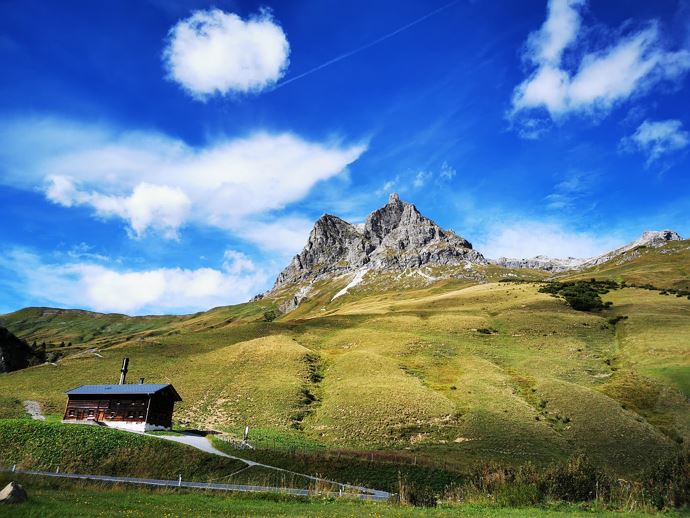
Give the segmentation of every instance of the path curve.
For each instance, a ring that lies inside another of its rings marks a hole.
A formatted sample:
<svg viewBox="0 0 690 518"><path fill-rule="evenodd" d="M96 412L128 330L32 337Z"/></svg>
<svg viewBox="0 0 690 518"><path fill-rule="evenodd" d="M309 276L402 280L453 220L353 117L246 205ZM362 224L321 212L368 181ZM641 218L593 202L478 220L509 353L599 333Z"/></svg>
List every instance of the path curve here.
<svg viewBox="0 0 690 518"><path fill-rule="evenodd" d="M187 433L183 435L158 435L145 434L150 436L183 444L196 448L204 452L244 462L249 467L260 467L282 472L297 475L318 482L325 482L339 487L345 490L354 490L366 494L371 495L378 499L387 499L393 495L389 492L367 488L362 486L356 486L297 472L290 470L253 461L224 453L213 446L207 437L191 433Z"/></svg>

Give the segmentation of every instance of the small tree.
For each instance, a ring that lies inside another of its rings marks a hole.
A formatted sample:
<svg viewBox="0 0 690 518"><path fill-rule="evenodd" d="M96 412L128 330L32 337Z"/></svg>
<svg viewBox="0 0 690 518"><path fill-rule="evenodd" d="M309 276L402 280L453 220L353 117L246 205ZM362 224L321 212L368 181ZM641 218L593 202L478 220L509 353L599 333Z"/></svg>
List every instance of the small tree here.
<svg viewBox="0 0 690 518"><path fill-rule="evenodd" d="M278 315L274 309L270 309L264 312L264 320L267 322L271 322L276 319Z"/></svg>

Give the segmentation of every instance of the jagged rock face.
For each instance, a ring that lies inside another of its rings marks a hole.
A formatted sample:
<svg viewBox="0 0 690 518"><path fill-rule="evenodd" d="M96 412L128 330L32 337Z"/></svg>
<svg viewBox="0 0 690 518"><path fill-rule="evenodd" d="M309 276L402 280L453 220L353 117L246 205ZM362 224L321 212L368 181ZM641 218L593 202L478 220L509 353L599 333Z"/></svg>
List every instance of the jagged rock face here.
<svg viewBox="0 0 690 518"><path fill-rule="evenodd" d="M289 266L282 271L276 280L275 287L298 281L310 274L317 276L328 272L334 273L359 267L368 262L367 252L368 248L363 235L355 226L337 217L330 215L323 215L315 224L310 234L307 244L300 254L296 255Z"/></svg>
<svg viewBox="0 0 690 518"><path fill-rule="evenodd" d="M566 271L579 267L586 260L570 257L563 259L552 258L545 256L537 256L527 259L519 259L502 257L492 263L506 268L523 269L538 269L555 273Z"/></svg>
<svg viewBox="0 0 690 518"><path fill-rule="evenodd" d="M274 289L309 278L313 279L355 271L364 267L376 269L399 270L431 264L445 265L469 262L485 264L484 256L472 249L472 244L450 231L444 231L432 221L421 215L414 205L401 201L396 194L392 194L387 205L375 211L367 217L363 229L334 216L324 215L315 224L306 246L278 276Z"/></svg>

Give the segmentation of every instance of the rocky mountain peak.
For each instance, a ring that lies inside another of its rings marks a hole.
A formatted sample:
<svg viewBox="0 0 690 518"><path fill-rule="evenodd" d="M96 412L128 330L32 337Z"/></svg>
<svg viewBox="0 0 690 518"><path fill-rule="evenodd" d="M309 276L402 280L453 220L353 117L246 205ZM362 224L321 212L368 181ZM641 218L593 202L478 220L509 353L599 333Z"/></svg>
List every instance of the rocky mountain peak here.
<svg viewBox="0 0 690 518"><path fill-rule="evenodd" d="M371 213L366 219L363 227L353 225L335 216L325 214L315 223L305 247L279 275L274 286L273 290L308 279L315 280L324 277L359 271L364 268L397 271L429 264L444 265L470 262L483 264L487 262L481 254L473 250L470 242L450 231L445 231L432 221L421 214L413 204L401 200L397 194L391 193L387 204Z"/></svg>

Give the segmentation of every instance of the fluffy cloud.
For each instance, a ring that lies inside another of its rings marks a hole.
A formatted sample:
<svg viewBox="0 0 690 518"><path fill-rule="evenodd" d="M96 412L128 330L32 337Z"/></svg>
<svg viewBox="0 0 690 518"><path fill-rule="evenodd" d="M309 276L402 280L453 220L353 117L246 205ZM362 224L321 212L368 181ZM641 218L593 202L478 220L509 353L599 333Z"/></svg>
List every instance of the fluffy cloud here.
<svg viewBox="0 0 690 518"><path fill-rule="evenodd" d="M123 219L134 237L141 236L151 229L173 239L181 226L188 222L225 229L251 239L268 239L265 248L275 249L279 245L294 252L302 245L307 233L302 233L303 222L290 218L274 222L270 232L262 232L264 216L304 197L319 182L336 176L365 151L366 145L344 146L337 142L309 142L293 134L257 133L243 138L221 139L201 147L192 147L182 141L152 132L120 132L108 127L83 125L57 120L24 120L0 126L0 157L7 170L0 180L11 185L28 188L42 187L48 199L65 207L90 206L98 217ZM281 234L276 225L289 225ZM52 145L53 137L60 145Z"/></svg>
<svg viewBox="0 0 690 518"><path fill-rule="evenodd" d="M678 120L650 121L645 120L631 136L624 138L621 142L621 147L627 151L638 150L648 155L647 165L649 165L663 156L683 149L690 145L690 133L682 129L682 122Z"/></svg>
<svg viewBox="0 0 690 518"><path fill-rule="evenodd" d="M511 116L515 117L519 112L545 109L554 120L569 113L585 112L605 113L617 103L625 100L637 93L643 93L661 81L679 79L690 69L690 54L687 50L671 51L663 47L657 23L652 22L642 29L613 41L608 47L579 55L576 68L567 67L564 58L564 53L568 50L575 52L584 45L580 11L586 4L585 0L550 0L547 18L542 27L528 37L525 59L535 67L531 75L516 87L513 95ZM526 136L539 136L533 131L536 124L538 130L541 125L532 118L528 118Z"/></svg>
<svg viewBox="0 0 690 518"><path fill-rule="evenodd" d="M557 224L542 223L537 221L526 221L510 225L497 225L490 229L484 238L475 243L475 247L488 257L493 258L505 257L518 258L526 258L541 255L557 258L572 257L587 258L599 255L621 245L621 241L609 236L604 236L583 232L573 232Z"/></svg>
<svg viewBox="0 0 690 518"><path fill-rule="evenodd" d="M166 238L177 238L177 231L187 217L190 209L191 203L188 197L180 188L152 185L144 182L136 185L130 196L112 196L91 192L79 191L71 178L62 176L49 176L46 180L46 197L55 203L68 207L79 205L85 205L93 207L98 215L104 217L118 217L129 222L130 229L136 237L140 237L150 228L161 232Z"/></svg>
<svg viewBox="0 0 690 518"><path fill-rule="evenodd" d="M245 21L233 13L226 13L218 9L211 9L206 11L197 11L171 28L163 55L164 64L170 78L178 83L194 97L202 99L215 94L257 92L273 84L282 77L288 65L290 48L285 34L280 26L276 24L267 10Z"/></svg>
<svg viewBox="0 0 690 518"><path fill-rule="evenodd" d="M264 288L269 279L268 275L245 255L236 251L226 251L221 268L184 269L180 268L161 268L137 271L133 270L116 270L95 262L74 262L60 263L44 262L41 257L23 249L16 249L0 256L0 268L10 270L25 295L37 300L63 307L84 307L97 311L136 314L152 313L156 314L193 312L220 305L243 302Z"/></svg>

